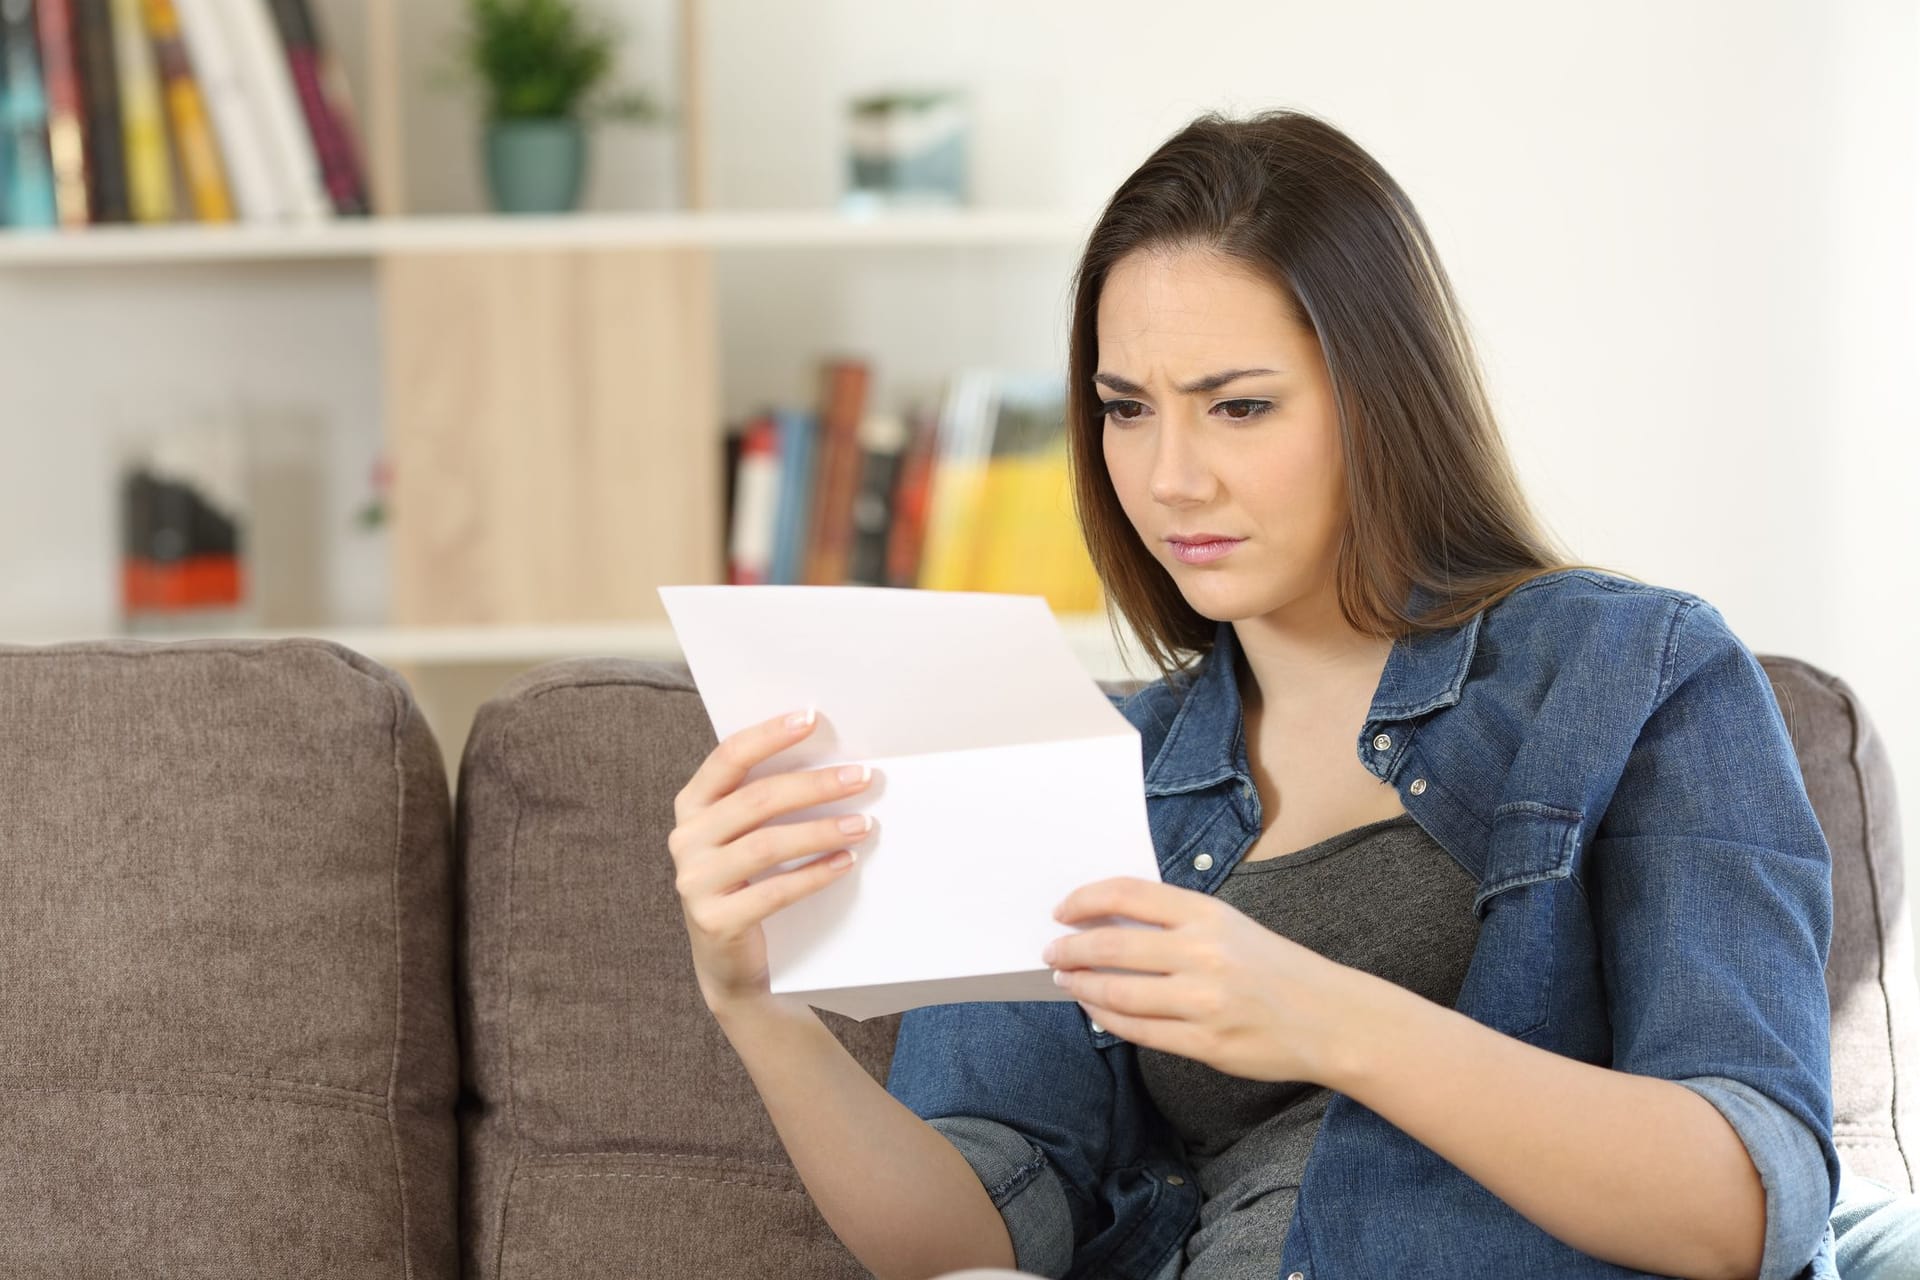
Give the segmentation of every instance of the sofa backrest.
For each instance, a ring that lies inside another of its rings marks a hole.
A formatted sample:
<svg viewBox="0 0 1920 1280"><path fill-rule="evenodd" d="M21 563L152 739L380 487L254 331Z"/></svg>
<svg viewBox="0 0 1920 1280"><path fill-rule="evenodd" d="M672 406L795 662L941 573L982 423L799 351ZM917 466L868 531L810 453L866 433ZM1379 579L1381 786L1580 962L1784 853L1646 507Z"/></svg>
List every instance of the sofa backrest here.
<svg viewBox="0 0 1920 1280"><path fill-rule="evenodd" d="M675 796L716 741L684 664L592 659L554 663L515 679L480 711L460 769L458 846L462 869L463 1207L466 1275L625 1276L643 1255L656 1275L778 1274L798 1280L865 1275L814 1211L734 1053L703 1006L693 977L666 844ZM1920 1140L1920 1026L1890 775L1869 722L1845 684L1797 660L1763 657L1806 771L1810 795L1834 850L1836 918L1828 981L1833 994L1836 1133L1851 1168L1895 1186L1911 1186L1907 1152ZM877 1080L885 1078L897 1017L857 1022L821 1015Z"/></svg>
<svg viewBox="0 0 1920 1280"><path fill-rule="evenodd" d="M401 679L358 654L320 641L148 643L125 641L0 650L0 1091L0 1276L150 1275L452 1278L456 1273L455 1031L452 1023L450 801L441 755Z"/></svg>

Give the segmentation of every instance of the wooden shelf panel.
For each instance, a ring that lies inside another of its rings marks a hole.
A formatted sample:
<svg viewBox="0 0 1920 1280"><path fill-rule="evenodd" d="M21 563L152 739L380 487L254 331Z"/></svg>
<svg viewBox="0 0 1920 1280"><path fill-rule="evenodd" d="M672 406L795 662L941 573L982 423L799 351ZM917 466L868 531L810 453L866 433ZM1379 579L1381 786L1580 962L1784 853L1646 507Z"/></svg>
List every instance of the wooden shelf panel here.
<svg viewBox="0 0 1920 1280"><path fill-rule="evenodd" d="M993 246L1075 248L1085 237L1091 222L1082 216L1046 211L971 210L884 213L861 217L829 211L749 211L345 219L307 226L214 225L108 226L46 232L0 231L0 267L187 264L300 260L366 260L393 253L632 248L754 249Z"/></svg>

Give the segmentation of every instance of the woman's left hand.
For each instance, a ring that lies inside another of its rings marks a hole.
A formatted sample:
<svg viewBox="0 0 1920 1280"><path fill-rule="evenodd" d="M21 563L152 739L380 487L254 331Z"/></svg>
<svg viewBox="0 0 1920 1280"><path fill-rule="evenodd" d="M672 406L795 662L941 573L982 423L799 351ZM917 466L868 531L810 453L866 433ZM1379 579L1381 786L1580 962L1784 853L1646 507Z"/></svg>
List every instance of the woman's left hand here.
<svg viewBox="0 0 1920 1280"><path fill-rule="evenodd" d="M1055 911L1055 918L1068 924L1117 916L1163 927L1146 929L1105 923L1053 941L1042 954L1058 981L1100 1026L1134 1044L1191 1058L1231 1075L1265 1081L1309 1081L1334 1087L1356 983L1380 979L1329 959L1265 927L1211 895L1151 880L1123 877L1094 882L1071 893ZM1095 972L1096 968L1127 969L1126 974Z"/></svg>

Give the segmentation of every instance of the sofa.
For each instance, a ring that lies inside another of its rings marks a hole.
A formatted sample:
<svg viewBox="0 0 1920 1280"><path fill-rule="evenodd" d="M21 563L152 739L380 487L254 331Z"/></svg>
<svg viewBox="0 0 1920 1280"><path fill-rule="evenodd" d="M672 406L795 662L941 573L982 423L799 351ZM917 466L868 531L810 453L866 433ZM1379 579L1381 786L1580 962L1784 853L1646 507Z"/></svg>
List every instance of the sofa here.
<svg viewBox="0 0 1920 1280"><path fill-rule="evenodd" d="M699 1001L665 847L674 796L715 741L684 665L595 658L554 663L516 677L479 710L453 782L406 682L364 656L318 639L0 646L0 1017L0 1276L455 1277L852 1277L864 1274L814 1212L736 1058ZM1837 1144L1852 1169L1904 1190L1920 1176L1920 1019L1896 811L1885 750L1845 681L1789 657L1764 656L1834 858L1835 927L1829 967ZM823 1018L876 1078L884 1078L896 1020Z"/></svg>

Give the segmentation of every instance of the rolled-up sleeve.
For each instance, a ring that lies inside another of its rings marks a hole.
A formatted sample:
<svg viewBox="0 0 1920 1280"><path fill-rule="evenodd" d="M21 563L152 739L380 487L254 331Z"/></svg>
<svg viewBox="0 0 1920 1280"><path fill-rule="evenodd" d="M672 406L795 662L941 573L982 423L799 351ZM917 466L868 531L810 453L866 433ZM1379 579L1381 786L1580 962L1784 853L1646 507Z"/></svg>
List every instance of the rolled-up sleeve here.
<svg viewBox="0 0 1920 1280"><path fill-rule="evenodd" d="M1074 1227L1063 1185L1043 1153L1012 1127L976 1116L931 1117L928 1124L947 1138L967 1159L1003 1218L1014 1250L1016 1267L1021 1271L1047 1277L1064 1277L1073 1259Z"/></svg>
<svg viewBox="0 0 1920 1280"><path fill-rule="evenodd" d="M1677 1081L1712 1102L1739 1136L1761 1177L1765 1195L1766 1227L1760 1280L1795 1280L1811 1255L1809 1240L1817 1247L1832 1209L1828 1194L1828 1173L1820 1140L1781 1105L1740 1081L1719 1077L1702 1077Z"/></svg>
<svg viewBox="0 0 1920 1280"><path fill-rule="evenodd" d="M1763 1278L1782 1280L1798 1275L1819 1249L1837 1192L1841 1166L1833 1139L1828 1005L1824 978L1832 925L1831 855L1813 812L1783 719L1765 672L1712 606L1696 600L1682 606L1671 623L1656 695L1594 838L1590 870L1596 931L1614 1036L1614 1068L1683 1084L1708 1099L1737 1131L1761 1175L1767 1211Z"/></svg>

